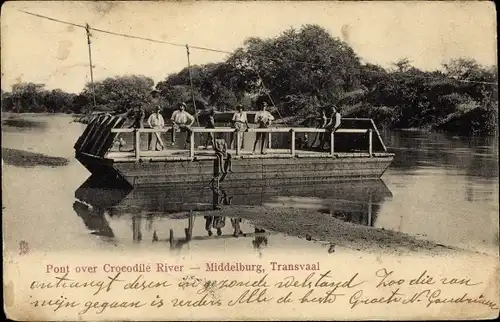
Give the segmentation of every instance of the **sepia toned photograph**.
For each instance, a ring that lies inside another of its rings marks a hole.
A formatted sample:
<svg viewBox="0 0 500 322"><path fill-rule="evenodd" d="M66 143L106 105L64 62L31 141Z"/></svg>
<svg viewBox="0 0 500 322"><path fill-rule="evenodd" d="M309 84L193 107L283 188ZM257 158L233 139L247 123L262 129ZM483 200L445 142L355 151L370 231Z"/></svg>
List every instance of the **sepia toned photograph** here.
<svg viewBox="0 0 500 322"><path fill-rule="evenodd" d="M499 307L498 87L496 17L494 3L485 1L363 1L6 1L2 7L1 24L2 216L5 312L9 318L25 320L210 320L461 319L498 317Z"/></svg>

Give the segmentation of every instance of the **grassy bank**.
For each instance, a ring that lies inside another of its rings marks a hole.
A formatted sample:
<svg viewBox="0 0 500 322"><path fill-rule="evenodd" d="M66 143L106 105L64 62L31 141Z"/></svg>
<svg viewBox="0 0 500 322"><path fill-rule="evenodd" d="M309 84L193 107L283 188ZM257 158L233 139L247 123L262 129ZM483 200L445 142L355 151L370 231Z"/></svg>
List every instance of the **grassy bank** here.
<svg viewBox="0 0 500 322"><path fill-rule="evenodd" d="M55 167L68 165L69 160L65 158L48 156L43 154L7 148L2 148L2 159L6 164L16 166L23 167L46 166Z"/></svg>
<svg viewBox="0 0 500 322"><path fill-rule="evenodd" d="M11 115L2 120L2 124L3 130L5 130L4 126L9 127L14 127L20 129L27 129L36 128L41 129L46 128L46 123L32 119L23 118L20 116Z"/></svg>

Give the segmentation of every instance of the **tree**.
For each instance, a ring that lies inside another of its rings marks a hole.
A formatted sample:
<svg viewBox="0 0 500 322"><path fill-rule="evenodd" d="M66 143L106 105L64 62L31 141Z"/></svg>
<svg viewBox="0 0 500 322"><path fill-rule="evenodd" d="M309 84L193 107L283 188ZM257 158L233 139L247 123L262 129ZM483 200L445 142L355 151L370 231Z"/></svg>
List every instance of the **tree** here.
<svg viewBox="0 0 500 322"><path fill-rule="evenodd" d="M170 75L163 81L158 83L156 87L161 93L168 105L174 106L182 102L189 104L192 101L191 92L193 92L195 100L203 102L202 107L209 106L215 107L220 110L232 109L238 101L242 98L244 93L238 89L230 75L235 71L227 64L221 62L216 64L208 64L200 66L191 66L191 70L193 89L191 91L191 82L188 68L183 69L179 73Z"/></svg>
<svg viewBox="0 0 500 322"><path fill-rule="evenodd" d="M150 103L150 94L153 89L154 82L151 78L140 75L130 75L128 76L120 76L111 78L107 78L102 81L94 83L96 103L95 109L105 111L111 111L122 112L138 106L146 105ZM91 83L85 85L85 87L81 94L86 97L87 101L86 109L94 110L93 101L93 93Z"/></svg>
<svg viewBox="0 0 500 322"><path fill-rule="evenodd" d="M316 111L318 107L339 99L344 92L354 89L359 85L359 76L360 62L352 48L337 38L333 38L326 30L316 25L306 25L299 30L289 29L278 37L269 39L250 38L246 41L244 46L231 55L227 62L237 71L233 73L233 81L241 91L260 92L264 95L266 89L283 116L290 116L301 114L309 114Z"/></svg>
<svg viewBox="0 0 500 322"><path fill-rule="evenodd" d="M12 91L10 96L12 100L13 107L13 111L18 112L40 112L44 111L44 107L41 99L45 88L45 84L25 83L17 83L12 86Z"/></svg>
<svg viewBox="0 0 500 322"><path fill-rule="evenodd" d="M57 112L68 113L73 111L73 101L76 94L67 93L59 89L55 89L51 91L45 91L42 96L42 100L46 111L54 113Z"/></svg>
<svg viewBox="0 0 500 322"><path fill-rule="evenodd" d="M397 72L406 72L412 68L411 61L407 58L403 58L393 63L393 66L395 66Z"/></svg>

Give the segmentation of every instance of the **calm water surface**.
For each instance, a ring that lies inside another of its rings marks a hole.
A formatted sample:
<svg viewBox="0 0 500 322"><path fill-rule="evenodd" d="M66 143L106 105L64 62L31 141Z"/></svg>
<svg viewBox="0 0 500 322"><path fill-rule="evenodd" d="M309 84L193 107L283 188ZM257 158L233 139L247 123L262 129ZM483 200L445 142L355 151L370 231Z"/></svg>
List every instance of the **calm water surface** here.
<svg viewBox="0 0 500 322"><path fill-rule="evenodd" d="M131 193L122 203L138 206L137 210L91 209L75 201L75 192L90 175L74 158L73 144L84 128L84 124L70 123L72 117L35 115L24 117L39 122L43 126L29 127L2 126L2 147L41 153L52 156L69 158L70 164L62 167L39 166L24 168L3 164L3 220L5 251L17 251L20 240L27 241L32 250L45 251L68 249L97 249L166 248L164 243L151 243L152 238L167 239L172 228L175 241L171 251L184 252L208 248L238 249L259 252L264 248L286 247L288 251L299 252L305 247L310 251L326 252L328 242L317 242L313 248L310 241L268 231L255 235L256 228L243 219L240 228L243 234L236 238L231 236L234 230L228 217L220 238L208 238L203 216L195 218L193 226L194 240L186 245L179 241L189 220L165 218L157 214L182 210L210 208L214 193L208 188L188 189L177 193L170 188L152 189L148 191ZM227 194L233 204L264 205L271 207L298 207L330 213L338 219L360 224L404 232L414 236L444 244L491 253L498 251L498 142L493 138L466 138L434 133L396 132L383 132L382 136L390 152L397 153L394 162L379 181L364 183L317 184L313 186L294 186L264 187L255 182L241 188L232 188Z"/></svg>

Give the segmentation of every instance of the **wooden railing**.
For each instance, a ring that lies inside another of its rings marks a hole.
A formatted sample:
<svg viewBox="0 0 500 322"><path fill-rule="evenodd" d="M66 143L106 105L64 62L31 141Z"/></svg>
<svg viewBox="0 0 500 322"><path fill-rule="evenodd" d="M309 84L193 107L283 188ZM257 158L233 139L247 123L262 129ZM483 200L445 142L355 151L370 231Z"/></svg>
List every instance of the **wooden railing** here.
<svg viewBox="0 0 500 322"><path fill-rule="evenodd" d="M295 143L296 133L330 133L330 155L333 156L335 151L334 148L335 134L340 133L350 133L363 134L368 133L368 153L371 158L373 151L373 129L338 129L332 133L325 129L296 127L279 127L277 128L252 128L245 132L237 131L236 146L236 155L241 155L241 135L244 133L255 132L268 133L268 148L271 148L271 137L272 133L290 133L291 137L290 144L290 152L291 156L296 156L296 145ZM115 128L110 131L114 133L134 133L134 152L136 160L140 160L140 133L163 133L170 132L174 129L171 127L165 127L160 129L142 128L143 129L123 128ZM213 129L193 127L191 131L189 154L191 158L195 156L195 133L231 133L236 132L235 128L226 128L222 127Z"/></svg>

